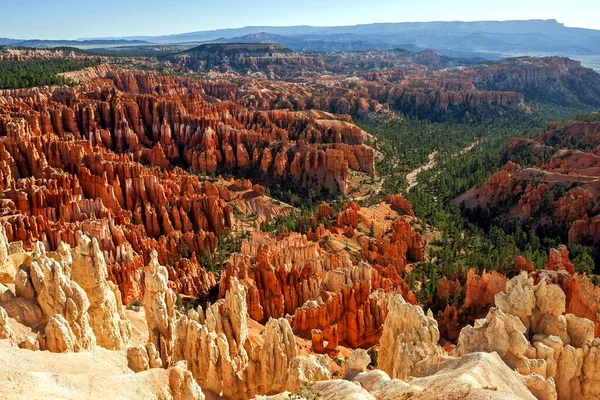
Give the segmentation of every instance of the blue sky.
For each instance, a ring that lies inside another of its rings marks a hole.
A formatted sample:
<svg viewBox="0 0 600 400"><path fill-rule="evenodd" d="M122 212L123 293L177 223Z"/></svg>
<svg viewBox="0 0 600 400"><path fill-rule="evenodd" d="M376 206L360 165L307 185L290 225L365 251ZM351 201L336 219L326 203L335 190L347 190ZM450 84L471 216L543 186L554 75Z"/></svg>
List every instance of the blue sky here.
<svg viewBox="0 0 600 400"><path fill-rule="evenodd" d="M322 26L345 25L379 22L433 21L448 20L457 21L524 19L556 19L570 26L600 29L600 0L504 0L500 1L480 0L246 0L11 0L0 0L0 37L31 39L71 39L85 37L95 37L157 35L256 25L318 25Z"/></svg>

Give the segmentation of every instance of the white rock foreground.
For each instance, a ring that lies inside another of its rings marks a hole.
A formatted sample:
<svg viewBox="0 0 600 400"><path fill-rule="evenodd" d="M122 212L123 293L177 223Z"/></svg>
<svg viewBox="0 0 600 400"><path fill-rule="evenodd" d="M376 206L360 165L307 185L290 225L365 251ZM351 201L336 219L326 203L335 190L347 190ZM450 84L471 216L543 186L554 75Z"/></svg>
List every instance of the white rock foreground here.
<svg viewBox="0 0 600 400"><path fill-rule="evenodd" d="M536 285L525 273L507 283L506 293L496 296L496 308L492 308L487 317L462 330L456 351L457 357L451 357L438 345L439 333L436 321L419 307L406 303L400 295L391 299L379 347L379 369L369 370L370 357L365 350L355 350L343 363L344 379L331 379L328 356L303 355L287 319L271 319L259 334L249 327L245 288L234 279L225 297L206 309L191 310L183 317L175 311L175 295L168 285L167 269L159 264L155 253L145 271L144 313L147 335L145 344L134 340L134 329L123 310L118 288L107 280L106 265L96 241L83 236L75 250L62 244L57 252L47 252L39 242L16 272L14 291L0 284L0 398L14 399L37 398L84 399L101 398L145 399L150 398L193 400L221 396L232 399L264 398L283 399L403 399L593 399L600 398L600 339L595 339L592 321L565 314L565 295L559 287L543 280ZM0 250L7 247L4 232L0 229Z"/></svg>

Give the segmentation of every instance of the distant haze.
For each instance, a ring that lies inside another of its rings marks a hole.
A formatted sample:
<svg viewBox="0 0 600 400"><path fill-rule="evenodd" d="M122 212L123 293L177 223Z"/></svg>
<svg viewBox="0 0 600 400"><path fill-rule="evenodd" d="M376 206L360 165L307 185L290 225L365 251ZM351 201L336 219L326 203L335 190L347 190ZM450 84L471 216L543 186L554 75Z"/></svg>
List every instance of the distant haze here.
<svg viewBox="0 0 600 400"><path fill-rule="evenodd" d="M600 2L596 0L505 0L501 2L484 2L476 0L376 0L368 2L361 0L308 0L289 2L278 0L264 0L253 2L245 0L223 0L219 1L197 0L102 0L3 0L0 15L0 37L24 39L70 39L98 37L152 36L247 26L295 26L299 25L332 26L363 24L378 22L513 20L538 19L556 19L567 26L600 29Z"/></svg>

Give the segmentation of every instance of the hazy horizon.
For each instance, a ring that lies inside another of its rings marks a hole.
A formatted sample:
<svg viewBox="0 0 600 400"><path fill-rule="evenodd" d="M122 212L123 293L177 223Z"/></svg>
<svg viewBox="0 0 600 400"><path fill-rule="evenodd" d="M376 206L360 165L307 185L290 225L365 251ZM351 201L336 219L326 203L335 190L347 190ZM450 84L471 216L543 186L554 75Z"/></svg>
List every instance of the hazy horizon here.
<svg viewBox="0 0 600 400"><path fill-rule="evenodd" d="M255 26L320 26L325 27L361 25L375 23L433 22L449 21L458 22L533 20L546 20L555 19L566 26L600 30L600 3L590 0L575 0L570 2L533 0L529 1L507 0L500 4L487 4L482 8L480 2L473 0L458 0L450 3L444 0L381 0L365 5L364 1L350 0L330 0L326 2L310 0L288 4L275 0L266 0L257 5L241 0L226 0L208 5L205 1L179 0L168 3L156 0L132 0L125 3L118 0L92 1L66 0L50 2L46 0L5 0L0 17L0 37L19 39L53 39L74 40L84 38L155 36Z"/></svg>

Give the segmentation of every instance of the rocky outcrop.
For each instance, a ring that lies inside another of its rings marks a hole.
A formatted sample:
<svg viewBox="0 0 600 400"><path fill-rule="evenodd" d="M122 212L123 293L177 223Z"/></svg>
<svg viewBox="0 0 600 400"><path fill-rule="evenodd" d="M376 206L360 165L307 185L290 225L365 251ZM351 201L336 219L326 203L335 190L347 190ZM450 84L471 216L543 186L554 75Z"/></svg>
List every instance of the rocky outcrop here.
<svg viewBox="0 0 600 400"><path fill-rule="evenodd" d="M76 247L81 232L97 239L107 265L109 279L117 284L126 303L143 297L143 266L148 264L150 251L157 250L160 263L168 267L171 288L189 296L207 296L215 283L215 276L201 268L199 260L206 252L214 252L220 235L231 226L231 211L226 203L228 192L202 179L202 175L226 172L264 182L276 181L304 191L347 193L349 171L374 172L375 151L364 143L370 136L354 124L330 114L286 111L265 111L247 108L224 94L237 86L230 83L189 80L146 73L100 68L75 88L43 88L0 92L0 199L8 241L23 241L26 250L39 239L51 250L56 250L62 241Z"/></svg>
<svg viewBox="0 0 600 400"><path fill-rule="evenodd" d="M121 295L116 285L107 280L107 268L104 257L95 238L91 239L86 236L82 236L77 247L72 253L71 279L79 284L86 293L90 303L88 311L90 318L90 325L96 337L97 344L108 349L122 349L128 342L131 328L123 312Z"/></svg>
<svg viewBox="0 0 600 400"><path fill-rule="evenodd" d="M185 364L186 363L179 363L168 369L169 379L169 390L173 397L173 400L204 400L205 396L201 388L197 383Z"/></svg>
<svg viewBox="0 0 600 400"><path fill-rule="evenodd" d="M148 342L156 351L161 364L156 367L169 368L173 363L175 320L175 305L176 297L174 292L168 288L168 273L166 268L158 263L158 256L156 252L151 253L151 261L144 271L145 276L144 280L145 284L144 306L149 335ZM151 360L154 358L152 352L148 351ZM152 367L153 362L149 361Z"/></svg>
<svg viewBox="0 0 600 400"><path fill-rule="evenodd" d="M599 202L597 178L599 174L600 161L597 155L597 147L600 143L600 123L575 120L556 124L550 124L547 130L534 138L515 138L511 140L503 155L505 159L517 161L527 160L529 167L523 167L511 161L494 174L481 186L461 195L451 202L456 205L464 204L474 218L481 222L486 215L490 215L490 220L498 216L503 219L517 217L525 225L525 229L557 232L563 237L568 238L568 245L600 243L600 229ZM552 260L559 261L562 255L551 253ZM578 117L582 120L589 119L594 122L594 115Z"/></svg>
<svg viewBox="0 0 600 400"><path fill-rule="evenodd" d="M0 339L7 339L13 341L15 340L15 335L12 329L9 324L8 315L4 309L4 308L0 307Z"/></svg>
<svg viewBox="0 0 600 400"><path fill-rule="evenodd" d="M119 289L111 282L107 281L107 271L103 256L99 249L97 241L86 236L82 236L78 247L72 251L63 241L56 252L46 252L43 243L37 241L30 257L26 253L15 254L25 261L19 268L15 278L15 295L5 287L0 300L1 307L22 326L22 333L26 331L41 332L36 336L21 337L19 347L34 350L41 348L53 352L76 352L92 349L96 344L110 350L117 350L123 348L130 338L130 325L123 312Z"/></svg>
<svg viewBox="0 0 600 400"><path fill-rule="evenodd" d="M399 295L393 297L389 304L389 312L383 327L383 332L380 342L380 348L378 358L378 365L380 369L389 374L390 377L405 380L410 377L423 376L439 363L444 353L438 342L440 337L437 323L433 317L425 314L420 306L410 305Z"/></svg>
<svg viewBox="0 0 600 400"><path fill-rule="evenodd" d="M528 100L539 100L550 101L563 106L600 106L598 99L600 92L600 76L591 69L583 67L580 62L560 57L547 57L541 58L523 57L504 60L495 63L478 65L472 69L475 74L473 81L478 88L486 90L515 91L524 93Z"/></svg>
<svg viewBox="0 0 600 400"><path fill-rule="evenodd" d="M266 325L260 340L263 344L259 345L249 336L248 323L248 314L245 289L236 279L232 279L225 297L205 310L200 309L178 321L176 330L175 359L187 361L189 368L197 382L206 390L234 399L248 398L258 394L267 394L285 391L289 388L295 390L305 382L327 379L329 375L327 358L311 356L307 358L298 355L296 341L289 324L285 319L271 319Z"/></svg>
<svg viewBox="0 0 600 400"><path fill-rule="evenodd" d="M312 341L314 351L334 353L340 343L355 348L377 344L386 315L388 301L395 293L401 293L415 303L415 297L401 277L409 251L407 244L401 240L411 240L409 233L414 233L407 225L405 230L392 230L391 244L386 241L380 247L380 252L373 251L372 261L380 264L354 263L347 251L327 252L316 242L309 241L307 237L294 233L278 238L255 231L249 240L243 240L240 254L233 254L221 279L220 298L225 296L231 278L236 277L246 287L248 311L251 318L264 323L270 318L281 318L287 315L293 316L291 323L294 333ZM336 223L353 223L357 217L357 208L348 207L335 219ZM321 212L325 210L325 206L320 206Z"/></svg>
<svg viewBox="0 0 600 400"><path fill-rule="evenodd" d="M592 321L566 313L566 296L559 286L550 283L543 277L537 285L523 272L507 284L506 293L496 294L496 308L492 308L485 320L478 320L474 327L465 327L461 333L456 351L458 355L476 351L496 351L508 365L525 376L525 383L538 398L549 399L555 398L564 399L578 398L585 399L596 398L600 392L600 388L596 383L595 376L598 372L595 360L600 342L594 338L594 325Z"/></svg>
<svg viewBox="0 0 600 400"><path fill-rule="evenodd" d="M9 258L9 244L8 239L6 235L6 231L2 223L0 223L0 283L8 283L13 281L15 273L14 265Z"/></svg>
<svg viewBox="0 0 600 400"><path fill-rule="evenodd" d="M17 281L17 295L25 294L36 300L41 310L41 319L38 323L47 324L45 329L46 339L46 348L51 351L61 352L66 351L78 351L90 349L96 342L96 338L90 324L90 317L88 311L90 307L89 300L85 292L79 285L63 272L63 266L57 261L49 257L41 242L36 242L29 267L20 270L23 274L23 280Z"/></svg>

